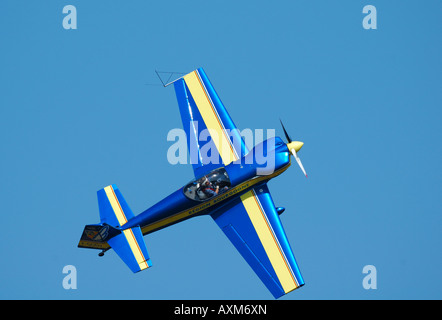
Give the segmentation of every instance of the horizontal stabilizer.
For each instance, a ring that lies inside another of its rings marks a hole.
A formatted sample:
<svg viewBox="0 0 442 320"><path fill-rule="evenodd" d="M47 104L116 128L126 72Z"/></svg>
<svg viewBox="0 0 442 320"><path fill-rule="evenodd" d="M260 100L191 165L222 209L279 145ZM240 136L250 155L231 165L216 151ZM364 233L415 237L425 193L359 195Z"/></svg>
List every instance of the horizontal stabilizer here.
<svg viewBox="0 0 442 320"><path fill-rule="evenodd" d="M132 211L123 197L120 191L116 185L111 185L99 190L97 193L99 208L100 217L101 223L105 223L110 225L114 227L118 227L123 225L129 220L135 216Z"/></svg>
<svg viewBox="0 0 442 320"><path fill-rule="evenodd" d="M109 245L113 248L118 255L134 273L148 268L148 267L152 266L147 250L140 227L134 227L134 228L123 230L122 233L114 237L108 241Z"/></svg>
<svg viewBox="0 0 442 320"><path fill-rule="evenodd" d="M133 228L124 230L121 233L110 239L107 242L115 251L119 256L134 273L145 269L151 266L151 264L141 230L138 226ZM101 222L117 227L123 226L127 221L134 217L134 214L123 197L116 185L111 185L102 189L97 192Z"/></svg>
<svg viewBox="0 0 442 320"><path fill-rule="evenodd" d="M136 227L125 229L123 225L135 216L116 185L111 185L97 191L97 193L101 223L94 225L86 225L80 240L79 247L101 249L104 251L113 248L118 255L134 273L145 269L151 266L150 260L140 227Z"/></svg>

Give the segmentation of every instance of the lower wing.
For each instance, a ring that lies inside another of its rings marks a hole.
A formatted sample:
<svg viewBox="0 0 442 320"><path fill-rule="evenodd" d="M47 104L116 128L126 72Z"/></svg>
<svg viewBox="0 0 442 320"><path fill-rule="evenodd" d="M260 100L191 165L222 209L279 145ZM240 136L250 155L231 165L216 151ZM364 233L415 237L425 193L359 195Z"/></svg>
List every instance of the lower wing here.
<svg viewBox="0 0 442 320"><path fill-rule="evenodd" d="M273 295L277 298L304 285L303 279L288 241L266 184L263 184L252 189L211 215L212 217Z"/></svg>

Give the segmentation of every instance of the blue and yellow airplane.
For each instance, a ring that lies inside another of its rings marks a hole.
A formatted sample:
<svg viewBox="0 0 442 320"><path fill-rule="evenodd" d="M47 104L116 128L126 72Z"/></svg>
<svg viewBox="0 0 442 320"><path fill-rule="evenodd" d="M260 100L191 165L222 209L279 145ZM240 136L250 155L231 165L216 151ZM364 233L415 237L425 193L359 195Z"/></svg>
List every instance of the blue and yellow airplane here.
<svg viewBox="0 0 442 320"><path fill-rule="evenodd" d="M135 217L119 190L114 184L97 191L99 207L100 223L85 226L78 247L101 249L100 256L106 251L112 248L134 273L152 267L143 236L193 217L204 215L210 215L276 299L304 285L303 279L281 223L279 216L285 209L275 206L267 186L268 181L286 171L291 164L290 153L294 156L305 175L305 171L297 154L304 143L297 141L292 141L283 126L287 144L279 137L270 138L255 146L252 150L248 149L243 139L202 68L200 68L168 84L174 85L184 130L187 136L187 144L195 176L194 180ZM272 159L273 163L270 169L262 160L262 155ZM208 144L216 152L210 152L210 157L201 150ZM201 141L200 135L205 129L212 138Z"/></svg>

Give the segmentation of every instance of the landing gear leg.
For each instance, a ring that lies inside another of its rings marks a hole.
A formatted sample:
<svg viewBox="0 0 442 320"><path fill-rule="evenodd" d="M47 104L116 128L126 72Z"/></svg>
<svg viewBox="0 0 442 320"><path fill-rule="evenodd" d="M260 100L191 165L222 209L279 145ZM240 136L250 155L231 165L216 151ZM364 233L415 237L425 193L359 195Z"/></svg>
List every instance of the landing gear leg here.
<svg viewBox="0 0 442 320"><path fill-rule="evenodd" d="M104 249L97 255L100 257L104 256L104 254L107 250L111 249L109 248L111 247Z"/></svg>

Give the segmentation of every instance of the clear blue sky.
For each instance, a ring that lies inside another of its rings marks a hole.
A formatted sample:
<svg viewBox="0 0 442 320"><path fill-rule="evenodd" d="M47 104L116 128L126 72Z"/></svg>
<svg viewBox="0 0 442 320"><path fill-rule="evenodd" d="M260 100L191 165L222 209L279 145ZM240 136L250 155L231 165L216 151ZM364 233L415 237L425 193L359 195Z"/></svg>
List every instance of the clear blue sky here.
<svg viewBox="0 0 442 320"><path fill-rule="evenodd" d="M296 165L268 184L276 204L287 208L281 219L307 285L281 299L441 299L441 225L441 110L442 5L440 1L296 1L106 1L64 0L30 1L1 0L0 5L0 105L1 179L0 190L2 225L0 248L0 298L36 299L274 299L209 216L196 218L144 237L154 266L134 276L111 250L102 258L97 257L98 251L76 248L84 225L99 222L96 190L115 182L135 213L141 212L191 180L194 174L190 165L169 165L166 155L171 143L166 140L168 131L182 126L173 89L147 85L158 82L154 70L189 72L198 67L204 68L239 129L276 129L277 135L284 135L278 123L281 116L292 138L306 142L300 155L309 176L306 180ZM363 7L369 4L377 6L378 30L363 30ZM64 30L62 8L70 4L77 7L78 30ZM64 265L73 265L77 268L78 290L65 290L62 286ZM365 290L362 286L364 265L374 265L377 270L377 290Z"/></svg>

